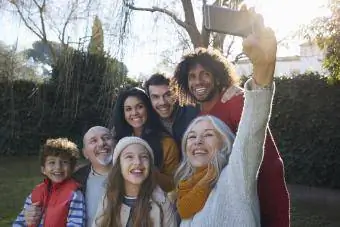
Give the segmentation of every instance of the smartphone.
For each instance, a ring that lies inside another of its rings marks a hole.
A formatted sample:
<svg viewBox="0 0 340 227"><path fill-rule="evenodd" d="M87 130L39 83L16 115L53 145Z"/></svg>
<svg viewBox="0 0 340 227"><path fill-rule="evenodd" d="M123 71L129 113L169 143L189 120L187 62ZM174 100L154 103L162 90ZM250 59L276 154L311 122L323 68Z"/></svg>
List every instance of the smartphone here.
<svg viewBox="0 0 340 227"><path fill-rule="evenodd" d="M249 12L245 11L239 11L231 9L226 7L210 5L205 5L203 12L204 25L206 29L215 32L228 34L242 37L246 37L253 32L254 28L257 24L256 20L252 16Z"/></svg>

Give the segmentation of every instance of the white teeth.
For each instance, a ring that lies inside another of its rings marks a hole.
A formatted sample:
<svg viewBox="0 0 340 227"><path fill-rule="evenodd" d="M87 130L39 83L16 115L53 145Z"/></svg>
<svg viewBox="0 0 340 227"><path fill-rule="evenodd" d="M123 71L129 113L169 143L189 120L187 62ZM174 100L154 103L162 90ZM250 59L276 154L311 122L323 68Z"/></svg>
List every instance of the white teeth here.
<svg viewBox="0 0 340 227"><path fill-rule="evenodd" d="M130 173L142 173L143 171L139 169L135 169L130 171L132 172Z"/></svg>
<svg viewBox="0 0 340 227"><path fill-rule="evenodd" d="M196 91L196 93L203 93L207 90L204 88L198 88L194 91Z"/></svg>
<svg viewBox="0 0 340 227"><path fill-rule="evenodd" d="M192 153L195 155L204 155L208 153L204 150L196 150Z"/></svg>

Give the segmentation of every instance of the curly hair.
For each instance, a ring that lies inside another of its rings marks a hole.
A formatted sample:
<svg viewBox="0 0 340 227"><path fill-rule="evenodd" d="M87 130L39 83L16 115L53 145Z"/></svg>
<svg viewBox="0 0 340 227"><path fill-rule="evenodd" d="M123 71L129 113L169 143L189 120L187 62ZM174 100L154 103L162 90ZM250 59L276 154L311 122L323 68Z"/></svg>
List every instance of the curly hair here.
<svg viewBox="0 0 340 227"><path fill-rule="evenodd" d="M79 150L76 144L66 138L59 138L55 139L47 139L46 143L43 145L40 154L40 165L43 166L45 165L46 159L49 156L60 156L65 157L70 159L71 165L71 169L73 170L76 164L76 161L79 156Z"/></svg>
<svg viewBox="0 0 340 227"><path fill-rule="evenodd" d="M204 69L212 74L214 79L215 88L219 92L221 92L223 88L227 88L232 85L237 83L238 79L231 65L227 60L218 50L212 49L201 48L197 48L194 52L183 56L181 61L176 67L174 75L171 80L170 85L171 91L177 96L179 100L181 105L186 104L192 103L196 103L195 97L190 93L188 82L188 77L189 71L198 65L201 65Z"/></svg>
<svg viewBox="0 0 340 227"><path fill-rule="evenodd" d="M142 101L145 106L147 113L147 119L143 127L141 138L147 141L149 145L150 145L154 152L154 158L155 164L159 169L163 163L163 155L162 140L164 136L169 135L160 120L157 114L152 107L151 103L145 91L139 88L134 87L123 91L119 94L113 112L113 122L115 133L115 138L118 142L121 138L133 135L133 129L131 125L126 121L124 113L124 106L125 100L129 97L135 97Z"/></svg>

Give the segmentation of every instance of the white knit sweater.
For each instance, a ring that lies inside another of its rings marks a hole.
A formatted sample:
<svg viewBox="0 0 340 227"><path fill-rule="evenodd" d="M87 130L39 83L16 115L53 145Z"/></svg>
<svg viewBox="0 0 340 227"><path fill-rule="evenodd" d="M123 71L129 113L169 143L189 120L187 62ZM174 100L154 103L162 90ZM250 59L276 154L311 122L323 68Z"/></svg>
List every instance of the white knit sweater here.
<svg viewBox="0 0 340 227"><path fill-rule="evenodd" d="M222 171L220 176L215 186L211 192L205 204L204 208L190 219L182 220L180 227L255 227L260 226L260 214L259 203L257 193L257 178L259 167L262 162L264 141L267 125L271 109L272 98L274 93L274 84L272 88L264 89L255 89L250 79L245 83L245 102L241 119L228 164Z"/></svg>

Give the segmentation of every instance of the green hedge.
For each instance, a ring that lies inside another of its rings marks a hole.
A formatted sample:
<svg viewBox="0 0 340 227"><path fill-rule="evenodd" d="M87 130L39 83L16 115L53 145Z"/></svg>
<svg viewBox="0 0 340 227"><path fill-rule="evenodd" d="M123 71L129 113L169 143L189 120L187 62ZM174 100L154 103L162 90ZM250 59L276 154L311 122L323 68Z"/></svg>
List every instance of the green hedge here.
<svg viewBox="0 0 340 227"><path fill-rule="evenodd" d="M336 84L332 85L328 83L326 78L323 78L316 74L299 75L291 79L287 78L277 79L276 84L277 86L272 115L270 125L285 163L286 176L289 183L305 184L306 185L340 188L340 85Z"/></svg>
<svg viewBox="0 0 340 227"><path fill-rule="evenodd" d="M37 84L25 81L6 82L0 83L0 118L1 122L0 129L0 155L9 154L19 155L24 154L36 154L41 143L48 137L65 136L77 141L81 145L81 137L88 128L94 125L110 125L111 113L118 85L106 82L110 77L106 77L102 72L105 67L98 67L95 59L90 60L87 55L80 54L76 59L83 59L74 67L70 67L65 71L66 64L62 64L54 72L54 78L52 82L47 84ZM325 187L340 188L340 84L328 84L326 79L316 74L294 76L293 78L276 78L276 92L270 124L273 133L285 163L286 177L288 183L293 183ZM88 66L79 67L80 62L88 61ZM65 83L66 75L70 76L69 81ZM77 61L68 59L67 63Z"/></svg>
<svg viewBox="0 0 340 227"><path fill-rule="evenodd" d="M111 118L116 95L120 86L124 84L127 72L126 67L121 63L114 59L104 56L90 55L86 53L76 51L60 58L58 64L53 67L52 78L48 83L41 84L30 81L6 81L0 82L0 120L2 123L0 127L0 155L24 155L37 154L40 146L48 137L67 137L75 141L81 146L82 137L86 130L95 125L110 125Z"/></svg>
<svg viewBox="0 0 340 227"><path fill-rule="evenodd" d="M340 83L330 83L327 77L323 77L316 73L307 73L300 75L292 75L292 77L275 78L276 86L276 93L274 98L272 114L270 122L270 127L284 161L285 167L286 179L288 183L315 186L335 188L340 188L340 106ZM241 80L241 86L249 78L243 77Z"/></svg>

